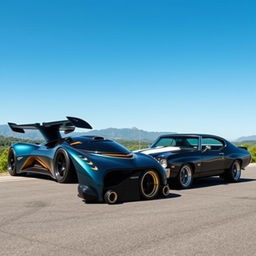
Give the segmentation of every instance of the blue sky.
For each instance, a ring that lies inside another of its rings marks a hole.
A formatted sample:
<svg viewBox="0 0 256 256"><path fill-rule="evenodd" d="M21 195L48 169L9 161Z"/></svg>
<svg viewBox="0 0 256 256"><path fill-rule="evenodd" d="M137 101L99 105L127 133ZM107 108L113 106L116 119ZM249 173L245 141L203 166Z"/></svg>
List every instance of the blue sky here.
<svg viewBox="0 0 256 256"><path fill-rule="evenodd" d="M61 119L68 115L78 116L87 120L97 129L112 127L135 127L153 131L201 132L217 134L232 139L245 135L256 134L256 15L256 1L194 0L129 1L123 0L110 1L84 0L36 0L9 0L0 2L0 125L9 121L20 122L48 121Z"/></svg>

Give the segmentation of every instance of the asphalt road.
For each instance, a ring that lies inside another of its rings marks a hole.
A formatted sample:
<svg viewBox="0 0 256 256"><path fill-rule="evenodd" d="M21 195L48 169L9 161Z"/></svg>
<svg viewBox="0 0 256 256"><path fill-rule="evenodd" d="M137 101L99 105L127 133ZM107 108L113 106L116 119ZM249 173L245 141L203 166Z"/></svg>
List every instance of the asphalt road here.
<svg viewBox="0 0 256 256"><path fill-rule="evenodd" d="M198 181L193 189L180 191L173 191L169 198L159 200L130 202L117 205L95 204L85 204L77 195L77 184L58 184L52 180L39 178L5 177L0 177L0 255L7 256L12 255L45 255L49 256L66 255L162 255L256 255L256 165L245 170L240 184L226 184L217 178L209 178Z"/></svg>

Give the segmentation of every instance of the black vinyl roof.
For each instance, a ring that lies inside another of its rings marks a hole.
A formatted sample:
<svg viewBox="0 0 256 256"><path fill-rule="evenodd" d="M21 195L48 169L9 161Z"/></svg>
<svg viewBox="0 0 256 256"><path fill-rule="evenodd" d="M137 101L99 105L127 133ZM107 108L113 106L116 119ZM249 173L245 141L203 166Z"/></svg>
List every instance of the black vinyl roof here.
<svg viewBox="0 0 256 256"><path fill-rule="evenodd" d="M172 137L207 137L218 138L223 140L223 138L215 135L208 134L204 134L190 133L176 133L174 134L167 134L159 136L159 138Z"/></svg>

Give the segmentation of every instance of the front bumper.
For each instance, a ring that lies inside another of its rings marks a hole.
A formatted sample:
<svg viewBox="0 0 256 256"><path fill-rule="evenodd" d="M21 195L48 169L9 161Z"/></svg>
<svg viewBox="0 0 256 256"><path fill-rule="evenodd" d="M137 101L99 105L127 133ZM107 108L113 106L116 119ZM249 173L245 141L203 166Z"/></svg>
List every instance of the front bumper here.
<svg viewBox="0 0 256 256"><path fill-rule="evenodd" d="M78 187L78 196L84 199L86 199L86 201L98 201L98 197L97 195L95 191L94 193L94 190L89 187L85 185L79 184Z"/></svg>
<svg viewBox="0 0 256 256"><path fill-rule="evenodd" d="M122 202L125 201L131 201L138 200L140 199L139 182L139 176L130 176L118 184L113 185L105 187L103 191L103 193L107 192L107 191L111 190L117 193L118 197L118 201ZM98 198L97 194L93 189L86 185L79 184L78 187L78 195L81 199L82 198L88 202L98 202L103 201L99 198Z"/></svg>
<svg viewBox="0 0 256 256"><path fill-rule="evenodd" d="M78 185L78 196L84 199L89 202L95 201L96 202L103 202L105 193L110 190L116 192L118 196L118 201L121 202L132 201L136 201L141 199L140 184L140 178L143 170L127 170L121 172L117 170L116 171L112 170L107 174L105 175L103 184L104 184L102 188L98 189L97 188L87 184L86 183ZM167 184L167 180L164 175L159 176L160 179L161 189Z"/></svg>
<svg viewBox="0 0 256 256"><path fill-rule="evenodd" d="M180 167L175 165L168 165L167 169L166 167L165 170L167 179L173 178L177 177L178 173L179 173Z"/></svg>

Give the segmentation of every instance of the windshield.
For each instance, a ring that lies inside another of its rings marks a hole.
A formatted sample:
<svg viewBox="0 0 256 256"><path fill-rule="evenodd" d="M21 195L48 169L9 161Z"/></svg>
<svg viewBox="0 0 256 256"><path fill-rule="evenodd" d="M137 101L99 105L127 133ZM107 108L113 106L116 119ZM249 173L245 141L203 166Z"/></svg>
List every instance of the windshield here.
<svg viewBox="0 0 256 256"><path fill-rule="evenodd" d="M117 143L110 140L77 140L69 144L77 149L95 152L102 153L110 153L125 154L129 154L131 153L128 149L121 145Z"/></svg>
<svg viewBox="0 0 256 256"><path fill-rule="evenodd" d="M177 136L173 136L175 137L162 137L151 146L151 148L170 147L178 147L182 149L192 149L190 148L198 149L199 145L199 138L195 137L187 137L183 136L179 137Z"/></svg>

